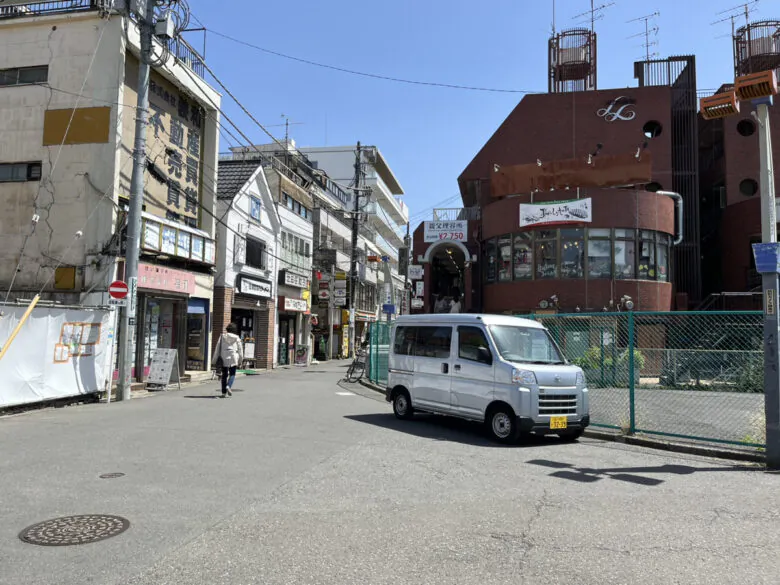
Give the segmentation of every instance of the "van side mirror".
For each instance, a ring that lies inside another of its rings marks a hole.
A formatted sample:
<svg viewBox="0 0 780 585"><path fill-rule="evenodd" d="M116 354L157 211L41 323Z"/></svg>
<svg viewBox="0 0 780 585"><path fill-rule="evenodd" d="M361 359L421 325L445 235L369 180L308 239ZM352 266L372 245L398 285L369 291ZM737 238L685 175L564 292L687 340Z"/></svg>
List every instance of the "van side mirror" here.
<svg viewBox="0 0 780 585"><path fill-rule="evenodd" d="M478 358L480 363L483 363L488 365L492 365L493 359L492 354L489 348L485 347L478 347Z"/></svg>

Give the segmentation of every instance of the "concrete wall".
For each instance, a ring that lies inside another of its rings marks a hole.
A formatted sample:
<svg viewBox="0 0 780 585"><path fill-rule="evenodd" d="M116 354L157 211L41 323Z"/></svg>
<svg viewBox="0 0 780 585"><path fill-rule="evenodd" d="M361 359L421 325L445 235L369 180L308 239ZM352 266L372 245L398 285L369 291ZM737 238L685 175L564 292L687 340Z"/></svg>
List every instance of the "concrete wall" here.
<svg viewBox="0 0 780 585"><path fill-rule="evenodd" d="M95 12L77 15L0 21L0 69L49 64L49 86L16 86L0 88L0 162L42 161L42 181L0 184L0 197L4 212L0 218L0 283L8 286L18 261L24 238L31 233L31 219L36 210L41 219L25 249L25 255L14 285L15 290L37 290L53 277L53 268L60 259L64 265L77 265L76 291L93 287L113 277L113 261L99 253L110 238L116 214L111 202L113 181L116 170L116 134L112 132L107 143L43 146L44 114L46 110L92 107L111 107L111 127L118 128L124 108L114 105L120 98L124 67L122 19L101 20ZM74 233L82 229L85 236L74 242ZM73 294L69 300L79 302L78 294ZM84 97L78 98L84 84Z"/></svg>

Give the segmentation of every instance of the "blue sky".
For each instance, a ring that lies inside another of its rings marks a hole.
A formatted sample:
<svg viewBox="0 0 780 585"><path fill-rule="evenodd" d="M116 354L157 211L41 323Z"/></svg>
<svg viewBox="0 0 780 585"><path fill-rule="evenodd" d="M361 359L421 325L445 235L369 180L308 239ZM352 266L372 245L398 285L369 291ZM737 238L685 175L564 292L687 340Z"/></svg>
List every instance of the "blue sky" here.
<svg viewBox="0 0 780 585"><path fill-rule="evenodd" d="M209 28L272 50L349 69L415 80L538 92L546 90L547 44L552 22L552 0L395 0L391 2L359 2L354 0L279 2L251 0L190 0L192 12ZM283 114L300 124L289 127L298 146L373 144L380 148L404 188L414 225L430 216L426 209L458 193L456 178L516 104L523 94L479 92L411 85L355 76L274 57L210 34L207 41L207 61L220 78L264 125L283 124ZM653 2L616 0L597 22L600 88L635 86L632 62L644 56L643 38L626 38L644 30L644 23L627 21L657 11L658 45L651 48L662 56L696 53L699 88L714 88L733 78L729 22L710 25L721 17L715 13L733 7L738 0L657 0ZM558 29L578 25L575 15L589 10L590 0L557 0L556 15ZM222 104L226 112L254 141L269 141L226 95ZM753 19L775 17L769 0L760 0ZM186 33L193 46L200 47L200 33ZM283 126L268 127L279 138L284 136ZM458 198L444 206L459 207ZM596 0L597 7L611 0Z"/></svg>

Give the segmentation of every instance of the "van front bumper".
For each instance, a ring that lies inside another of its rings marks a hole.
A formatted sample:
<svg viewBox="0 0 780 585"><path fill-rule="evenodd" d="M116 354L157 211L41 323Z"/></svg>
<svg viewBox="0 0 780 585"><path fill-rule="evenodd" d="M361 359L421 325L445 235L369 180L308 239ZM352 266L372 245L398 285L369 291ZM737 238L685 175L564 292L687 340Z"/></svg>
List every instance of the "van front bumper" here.
<svg viewBox="0 0 780 585"><path fill-rule="evenodd" d="M551 429L548 422L537 422L529 417L518 417L518 423L520 431L525 433L532 432L539 434L556 434L562 431L557 429ZM590 423L590 418L588 414L577 420L568 420L565 431L585 429Z"/></svg>

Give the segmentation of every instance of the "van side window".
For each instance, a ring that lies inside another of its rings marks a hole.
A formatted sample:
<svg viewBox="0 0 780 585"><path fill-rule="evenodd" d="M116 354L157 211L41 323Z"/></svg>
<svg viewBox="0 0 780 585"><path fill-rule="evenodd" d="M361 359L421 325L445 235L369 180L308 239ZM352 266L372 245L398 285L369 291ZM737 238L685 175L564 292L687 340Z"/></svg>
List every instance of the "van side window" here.
<svg viewBox="0 0 780 585"><path fill-rule="evenodd" d="M460 359L478 362L484 361L480 357L480 348L489 349L489 345L486 337L483 331L477 327L458 327L459 354Z"/></svg>
<svg viewBox="0 0 780 585"><path fill-rule="evenodd" d="M417 327L417 331L415 356L442 359L446 359L450 357L452 331L452 327Z"/></svg>
<svg viewBox="0 0 780 585"><path fill-rule="evenodd" d="M406 355L413 356L415 353L415 347L416 327L398 327L396 331L394 342L394 353L397 355Z"/></svg>

